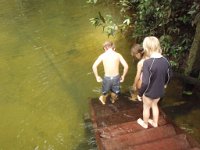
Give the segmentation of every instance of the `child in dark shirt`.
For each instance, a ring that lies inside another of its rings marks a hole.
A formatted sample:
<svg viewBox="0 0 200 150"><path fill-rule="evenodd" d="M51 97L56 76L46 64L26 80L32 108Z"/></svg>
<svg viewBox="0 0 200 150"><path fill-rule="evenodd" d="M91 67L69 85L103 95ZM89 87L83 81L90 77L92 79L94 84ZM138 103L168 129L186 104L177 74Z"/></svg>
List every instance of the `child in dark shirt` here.
<svg viewBox="0 0 200 150"><path fill-rule="evenodd" d="M153 127L157 127L158 125L159 112L158 105L157 105L160 99L164 94L164 90L166 85L168 84L170 76L170 65L167 59L160 54L162 53L159 40L155 37L153 36L149 36L151 37L146 37L143 42L143 47L147 54L150 58L144 61L143 65L143 69L142 84L138 94L138 99L143 100L143 119L140 118L136 121L144 128L148 128L148 123L150 123ZM152 107L153 119L149 119L150 115L150 110Z"/></svg>

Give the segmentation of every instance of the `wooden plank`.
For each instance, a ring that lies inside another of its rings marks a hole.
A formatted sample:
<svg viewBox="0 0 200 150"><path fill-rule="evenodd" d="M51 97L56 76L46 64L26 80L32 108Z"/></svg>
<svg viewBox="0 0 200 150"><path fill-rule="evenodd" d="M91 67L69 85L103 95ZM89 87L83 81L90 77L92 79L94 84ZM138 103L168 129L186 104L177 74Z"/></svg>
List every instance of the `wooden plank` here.
<svg viewBox="0 0 200 150"><path fill-rule="evenodd" d="M97 133L98 131L99 133L101 138L112 138L116 136L125 134L133 132L133 133L137 132L141 130L142 130L144 129L140 127L136 121L132 121L130 122L126 122L121 124L110 126L103 128L98 129ZM158 125L161 126L166 125L167 123L163 116L162 115L159 119ZM151 128L151 126L148 127Z"/></svg>
<svg viewBox="0 0 200 150"><path fill-rule="evenodd" d="M142 103L140 102L134 102L127 99L118 98L120 99L118 100L113 104L111 103L110 102L104 105L102 105L98 99L92 99L91 102L91 106L95 113L94 115L97 117L108 116L113 114L118 113L122 111L126 111L131 109L136 111L137 110L143 111L142 110Z"/></svg>
<svg viewBox="0 0 200 150"><path fill-rule="evenodd" d="M101 139L103 144L104 149L109 150L119 150L126 149L126 148L134 145L143 144L160 139L168 137L175 136L176 134L175 130L174 130L173 126L169 125L162 126L157 128L143 129L138 132L134 132L122 135L117 136L110 139Z"/></svg>
<svg viewBox="0 0 200 150"><path fill-rule="evenodd" d="M141 117L142 111L142 103L140 102L133 102L127 99L121 99L117 100L114 104L109 103L105 105L102 105L99 101L98 99L92 99L91 102L90 106L91 110L91 120L93 121L94 125L95 128L99 128L106 127L111 125L120 124L125 122L134 121L140 117Z"/></svg>
<svg viewBox="0 0 200 150"><path fill-rule="evenodd" d="M122 111L118 113L113 114L108 116L102 117L98 117L100 118L96 119L97 127L100 128L109 126L123 123L137 120L141 115L141 112L137 113L135 113L139 111L128 110L126 111Z"/></svg>
<svg viewBox="0 0 200 150"><path fill-rule="evenodd" d="M127 148L128 149L133 150L131 149L136 150L152 150L150 149L157 150L187 150L191 148L188 142L185 134L182 134L168 138L166 138L159 140L149 143L144 144L131 147Z"/></svg>
<svg viewBox="0 0 200 150"><path fill-rule="evenodd" d="M99 150L120 150L124 149L129 150L135 149L142 150L151 149L158 150L162 149L163 150L167 149L174 150L183 149L199 150L200 145L191 136L187 134L168 119L165 113L160 108L160 113L158 125L159 125L156 129L149 125L149 129L145 129L138 125L136 121L137 119L142 117L142 102L134 102L130 101L127 97L121 96L118 101L113 104L108 101L105 106L101 104L98 99L93 99L90 104L91 114L91 118L93 125L95 133L96 142Z"/></svg>
<svg viewBox="0 0 200 150"><path fill-rule="evenodd" d="M188 150L200 150L200 148L196 147L192 148Z"/></svg>

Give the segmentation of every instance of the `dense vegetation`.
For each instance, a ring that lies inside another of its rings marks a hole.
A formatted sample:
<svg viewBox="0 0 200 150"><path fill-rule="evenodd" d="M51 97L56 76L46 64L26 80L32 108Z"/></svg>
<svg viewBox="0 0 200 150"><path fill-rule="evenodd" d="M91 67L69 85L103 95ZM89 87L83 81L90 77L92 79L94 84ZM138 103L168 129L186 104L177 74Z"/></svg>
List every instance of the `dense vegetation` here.
<svg viewBox="0 0 200 150"><path fill-rule="evenodd" d="M89 0L86 2L96 5L101 2L104 1L111 6L118 7L120 12L119 13L121 17L121 22L115 22L110 14L103 15L99 12L98 16L89 20L95 26L102 26L104 31L108 36L113 35L119 32L126 35L128 38L132 38L136 40L136 42L141 43L143 38L148 35L153 35L159 37L161 42L164 54L166 56L169 58L174 69L180 72L184 72L185 65L186 61L185 61L189 54L190 49L192 44L195 33L196 26L195 28L194 22L195 16L199 13L200 5L197 0L183 0L181 1L171 0L117 0Z"/></svg>

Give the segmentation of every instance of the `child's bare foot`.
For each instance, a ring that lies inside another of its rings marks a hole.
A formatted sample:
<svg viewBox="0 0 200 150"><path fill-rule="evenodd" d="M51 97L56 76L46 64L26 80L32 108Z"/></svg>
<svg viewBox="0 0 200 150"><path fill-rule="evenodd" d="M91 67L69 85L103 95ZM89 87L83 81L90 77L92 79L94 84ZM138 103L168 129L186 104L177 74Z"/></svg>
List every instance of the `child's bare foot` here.
<svg viewBox="0 0 200 150"><path fill-rule="evenodd" d="M102 94L99 98L100 102L104 105L105 105L104 96Z"/></svg>
<svg viewBox="0 0 200 150"><path fill-rule="evenodd" d="M116 102L115 101L113 98L110 98L110 100L112 104Z"/></svg>
<svg viewBox="0 0 200 150"><path fill-rule="evenodd" d="M158 124L154 123L155 122L151 119L149 119L148 122L149 123L155 128L156 127L158 127Z"/></svg>
<svg viewBox="0 0 200 150"><path fill-rule="evenodd" d="M143 127L143 128L147 129L148 128L148 124L144 123L144 122L140 117L137 121L137 123Z"/></svg>

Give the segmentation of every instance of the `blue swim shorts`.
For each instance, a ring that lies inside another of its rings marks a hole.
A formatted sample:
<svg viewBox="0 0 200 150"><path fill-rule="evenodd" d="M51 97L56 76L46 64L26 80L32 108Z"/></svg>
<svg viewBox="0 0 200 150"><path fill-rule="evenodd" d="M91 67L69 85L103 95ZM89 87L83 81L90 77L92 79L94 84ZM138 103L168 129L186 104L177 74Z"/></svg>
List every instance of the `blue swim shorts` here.
<svg viewBox="0 0 200 150"><path fill-rule="evenodd" d="M116 75L118 76L111 77L105 76L103 79L102 90L102 94L105 95L110 91L116 94L119 94L120 92L120 75Z"/></svg>

